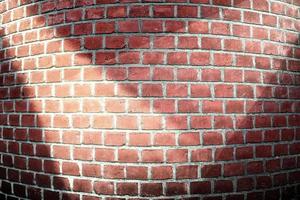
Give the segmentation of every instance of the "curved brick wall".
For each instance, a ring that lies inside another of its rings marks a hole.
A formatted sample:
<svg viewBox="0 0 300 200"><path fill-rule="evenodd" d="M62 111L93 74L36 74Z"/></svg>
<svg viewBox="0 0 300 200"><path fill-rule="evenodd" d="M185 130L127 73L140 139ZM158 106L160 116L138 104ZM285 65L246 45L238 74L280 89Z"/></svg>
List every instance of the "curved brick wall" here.
<svg viewBox="0 0 300 200"><path fill-rule="evenodd" d="M299 35L300 27L299 0L146 0L142 3L138 0L1 0L0 5L1 28L0 122L0 199L62 199L66 200L127 199L182 199L229 200L290 199L300 191L300 60Z"/></svg>

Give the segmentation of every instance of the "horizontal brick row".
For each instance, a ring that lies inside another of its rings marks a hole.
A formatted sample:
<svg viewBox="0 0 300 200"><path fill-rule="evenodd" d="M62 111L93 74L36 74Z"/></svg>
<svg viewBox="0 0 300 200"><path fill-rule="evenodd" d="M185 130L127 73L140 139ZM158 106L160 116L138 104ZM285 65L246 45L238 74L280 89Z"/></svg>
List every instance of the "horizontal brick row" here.
<svg viewBox="0 0 300 200"><path fill-rule="evenodd" d="M266 189L272 187L272 177L264 176L260 176L255 179L249 178L239 178L236 184L234 184L230 181L226 179L217 180L212 182L204 181L195 181L190 183L178 182L169 182L165 184L157 183L141 183L139 184L135 182L121 183L116 183L108 181L97 181L93 183L87 179L73 179L73 188L71 188L69 179L54 176L53 179L54 188L59 189L63 186L64 191L68 191L72 190L78 192L91 193L93 190L96 194L107 195L111 195L113 194L134 196L139 194L145 197L161 196L166 195L168 196L190 194L209 194L213 192L216 194L227 192L233 192L235 187L242 188L238 191L248 191L255 188L260 189ZM298 179L292 177L299 177L299 173L293 172L287 174L282 173L274 177L274 184L277 186L287 182L287 177L294 181ZM24 197L26 188L20 184L15 184L13 185L8 182L3 182L5 191L10 194L13 188L17 192L17 196ZM58 192L44 190L44 194L45 198L49 199L60 196ZM255 197L263 197L263 192L249 192L247 195L248 198ZM41 176L39 181L42 186L49 184L50 180ZM244 194L235 195L240 199L244 198ZM270 193L265 193L266 197L272 196ZM34 193L30 193L33 188L29 189L29 194L34 195ZM225 199L234 199L229 196ZM63 194L68 196L68 193ZM190 191L187 189L190 188ZM37 195L38 190L36 191Z"/></svg>
<svg viewBox="0 0 300 200"><path fill-rule="evenodd" d="M225 147L193 149L191 150L183 148L181 149L174 149L168 148L168 150L143 148L140 151L135 148L127 149L124 148L120 149L108 148L76 147L74 147L72 151L71 146L65 145L53 145L53 146L42 144L37 144L9 142L3 144L1 151L4 152L18 154L20 150L27 150L27 155L68 160L94 161L103 162L118 162L114 164L129 163L141 163L148 164L165 163L169 164L174 163L182 163L184 164L196 162L228 161L250 159L257 158L270 158L278 156L296 155L299 154L299 149L300 143L289 143L277 144L274 146L267 144L254 146L250 145L238 147ZM32 166L36 160L35 158L26 159L26 157L22 157L16 156L14 162L14 166L19 169L26 169L36 171L42 167L42 159L39 163L39 167ZM221 134L210 132L204 132L202 145L219 145L223 143ZM159 134L154 136L154 146L173 146L175 139L170 136L172 134ZM247 135L246 141L250 141L249 144L254 144L260 141L273 142L280 140L270 136L276 136L276 132L273 134L268 132L266 140L262 140L259 136L264 136L257 134L251 134ZM282 159L282 169L280 159L277 159L279 168L277 170L296 167L296 156L294 159L294 165L287 161L292 158L286 157ZM235 136L237 138L227 138L227 144L243 144L238 139L239 134L230 132L225 137L231 137ZM112 144L111 138L117 138L121 146L122 141L119 135L115 135L107 134L107 138L105 138L104 144L108 146ZM150 146L150 142L145 138L142 144L138 145L132 144L132 138L138 137L136 134L129 134L130 138L129 145L142 147L146 145ZM178 139L181 141L188 135L193 133L186 133ZM59 166L60 161L48 161L55 163ZM5 155L6 159L9 159L10 155ZM292 138L287 138L287 141L292 141ZM144 134L139 137L146 136L150 134ZM200 140L193 142L200 144ZM50 156L50 151L54 153ZM44 163L46 169L47 163ZM195 133L193 136L198 137ZM59 168L51 170L59 170ZM198 168L198 165L193 166ZM116 167L120 167L118 164ZM170 141L165 140L170 139ZM117 145L117 143L112 145Z"/></svg>
<svg viewBox="0 0 300 200"><path fill-rule="evenodd" d="M185 36L176 37L172 36L155 36L152 43L149 36L114 36L98 37L86 37L83 42L79 39L71 39L59 40L51 42L19 46L15 48L10 48L1 52L1 59L7 59L16 57L20 58L28 56L35 56L45 54L59 53L66 52L63 54L57 54L57 60L65 59L65 65L71 65L72 55L69 51L79 51L81 47L80 43L84 42L83 48L91 51L84 54L80 53L75 54L75 60L74 65L83 64L90 64L93 52L96 54L96 64L115 64L118 53L114 53L113 49L118 49L119 55L119 62L131 64L139 63L139 57L144 57L142 64L164 64L165 53L161 49L168 49L167 59L167 63L174 64L187 64L187 55L186 49L202 50L199 52L193 52L189 55L191 56L190 64L195 65L206 65L210 63L208 56L209 54L208 50L219 51L225 51L232 58L235 54L229 52L236 52L237 65L245 64L245 66L252 65L251 59L254 55L249 55L241 56L240 52L252 54L258 54L282 56L294 58L299 55L299 48L280 45L270 42L262 42L254 40L247 40L243 41L238 39L225 39L209 37ZM176 56L181 57L181 61L172 61L171 57ZM130 61L123 59L129 55L133 58ZM195 57L204 57L202 62ZM150 44L153 43L153 47L158 50L151 49ZM82 62L78 57L86 57ZM173 52L175 48L181 50L178 52ZM95 53L95 50L106 49L101 51ZM227 65L234 65L229 60ZM134 51L136 49L144 49L146 50ZM215 63L216 66L222 63ZM64 66L62 63L57 66ZM174 45L176 40L178 44Z"/></svg>
<svg viewBox="0 0 300 200"><path fill-rule="evenodd" d="M222 2L218 0L212 2L213 4L209 6L204 4L209 2L208 0L205 2L190 2L195 4L187 5L181 4L169 5L160 4L162 5L153 5L145 3L140 5L135 4L127 6L125 5L118 6L114 5L106 5L102 3L101 7L91 7L84 10L79 8L65 13L50 14L48 24L63 22L64 17L66 22L71 22L83 19L87 20L92 19L112 18L137 17L156 17L161 18L166 17L175 18L173 17L182 18L197 18L199 17L213 19L218 19L240 21L243 19L244 22L261 24L260 16L264 17L262 23L267 24L269 22L276 21L277 16L266 14L271 13L293 17L297 17L297 8L279 2L257 1L253 1L247 0L242 2L238 0L231 4L231 0L227 0ZM4 12L3 17L3 22L6 23L26 17L28 17L46 12L64 9L63 7L59 8L61 3L56 5L52 2L43 2L45 3L31 5L14 9L10 12ZM246 10L234 9L230 6L235 6L239 8L248 9ZM73 8L73 4L71 2L66 8ZM114 2L106 2L110 4ZM3 7L0 11L4 11ZM260 12L254 12L254 10L259 11ZM223 6L221 7L215 7L217 6ZM222 14L220 16L220 10Z"/></svg>
<svg viewBox="0 0 300 200"><path fill-rule="evenodd" d="M20 149L27 149L32 155L34 146L26 144L26 141L42 143L40 142L53 143L73 144L96 145L107 145L111 147L116 146L140 147L159 146L169 146L170 148L175 146L195 146L203 144L208 145L220 145L224 144L228 145L243 144L248 143L246 144L272 143L276 142L297 141L300 139L299 132L299 128L295 130L290 128L259 130L251 130L246 132L244 135L242 131L233 131L229 130L224 133L221 131L205 131L201 133L194 131L186 131L179 134L168 132L162 132L154 134L148 133L146 131L140 132L131 132L125 133L125 131L117 132L108 131L103 133L95 130L84 130L82 133L77 130L66 130L62 131L56 130L47 130L43 131L39 129L32 129L18 128L14 129L10 128L3 128L3 138L9 140L16 140L18 141L12 143L12 147L16 147L15 153L19 153ZM4 141L1 141L2 146L1 151L6 153L7 145ZM19 141L23 143L18 144ZM286 144L284 144L285 148L286 150ZM282 145L278 145L279 148Z"/></svg>
<svg viewBox="0 0 300 200"><path fill-rule="evenodd" d="M270 69L271 65L270 63L271 59L267 57L257 56L249 56L224 52L216 52L212 53L206 52L196 52L188 53L183 51L179 52L172 51L165 53L159 51L155 52L122 51L117 52L113 51L98 51L94 53L86 53L68 54L68 53L53 55L48 55L29 60L28 59L24 60L24 65L27 69L34 68L45 69L55 67L81 66L86 65L114 65L118 64L121 65L125 64L136 65L173 65L210 66L210 65L226 67L239 67L265 69ZM299 71L300 62L297 60L289 60L286 65L282 59L272 59L275 61L274 66L275 69L287 69L291 71ZM21 64L21 61L16 61L15 65ZM13 53L7 56L13 58ZM22 55L26 57L30 55ZM281 64L280 61L283 61ZM16 70L18 70L19 66Z"/></svg>
<svg viewBox="0 0 300 200"><path fill-rule="evenodd" d="M175 81L182 85L197 84L197 81L206 82L212 82L209 84L216 84L222 82L229 84L234 83L243 83L247 84L251 83L255 83L260 86L266 86L275 85L284 87L287 86L297 86L299 83L299 74L288 72L284 64L280 66L275 65L276 60L271 60L257 56L256 61L256 68L247 68L223 67L225 68L218 67L204 66L200 68L194 66L188 68L180 66L176 68L169 66L142 67L136 66L117 67L113 66L101 67L69 67L62 69L35 69L34 71L30 71L13 74L8 73L9 68L2 67L3 74L0 77L3 94L9 90L8 86L17 85L27 83L33 86L36 84L49 83L42 86L45 87L57 87L62 80L71 85L73 84L77 85L84 84L92 86L94 83L98 84L96 81L106 80L108 85L108 83L113 84L113 81L125 81L122 83L141 85L136 81L143 81L146 86L146 81L152 81L158 84L164 84L167 80L169 85L176 85ZM21 86L14 86L14 90L21 89ZM25 65L25 62L23 67L27 66L29 71L31 70L29 65ZM273 67L275 71L265 71ZM247 85L248 86L255 88L255 86ZM87 83L92 80L94 82Z"/></svg>
<svg viewBox="0 0 300 200"><path fill-rule="evenodd" d="M173 130L202 129L245 129L258 128L296 126L299 120L300 115L291 115L287 116L277 115L269 115L247 116L243 115L231 116L226 115L214 116L202 116L172 115L167 115L163 117L157 116L149 116L145 115L140 117L136 115L126 116L100 115L96 115L92 117L89 117L85 115L75 115L70 117L66 115L58 114L55 116L48 114L33 115L25 114L21 116L12 114L7 116L9 118L3 120L3 125L17 126L34 127L73 128L115 129L136 130L156 130L160 129Z"/></svg>
<svg viewBox="0 0 300 200"><path fill-rule="evenodd" d="M73 24L62 26L58 26L51 28L29 29L30 27L35 28L33 24L25 24L23 29L22 23L19 26L19 30L15 29L9 30L13 33L7 33L8 35L4 38L5 46L13 46L22 43L28 43L40 40L45 40L57 37L63 37L72 35L77 36L75 35L85 36L88 34L106 34L119 33L123 34L130 33L142 33L146 35L148 33L153 33L157 34L162 33L208 34L240 37L274 41L279 42L285 42L293 44L292 39L297 38L297 32L289 31L282 29L283 30L268 27L249 25L237 23L232 23L221 21L198 20L163 20L159 21L155 20L145 20L140 21L138 20L130 20L126 21L122 20L106 21L94 23L90 22ZM8 37L12 38L12 43L8 43Z"/></svg>
<svg viewBox="0 0 300 200"><path fill-rule="evenodd" d="M135 97L156 98L163 97L174 98L176 97L185 100L184 98L210 98L214 97L223 99L228 98L242 98L246 99L255 97L259 99L272 98L276 98L282 101L285 99L299 99L299 87L278 86L274 87L262 85L254 86L248 85L213 83L206 84L168 83L144 83L142 84L134 82L132 83L128 83L97 83L93 84L89 83L79 83L75 84L71 83L43 86L31 86L3 88L0 89L2 95L1 99L13 98L11 99L27 98L68 97L125 97L129 98ZM168 104L174 102L171 98L169 101L165 100L161 100L162 103ZM11 103L7 102L3 109L9 110ZM195 103L194 99L185 99L190 101L191 107ZM251 102L249 99L249 105L259 105L259 103ZM154 107L161 107L158 100ZM120 106L120 112L124 110L124 106ZM297 100L296 102L288 104L291 106L294 104L298 104ZM212 100L214 104L221 103L217 101ZM41 105L38 100L36 105ZM138 106L143 108L143 105ZM196 108L195 111L200 110ZM248 83L252 83L256 81L250 82ZM149 107L146 104L145 107ZM250 73L252 76L253 72ZM150 110L146 108L145 110Z"/></svg>
<svg viewBox="0 0 300 200"><path fill-rule="evenodd" d="M284 101L280 102L265 101L239 100L200 100L182 99L178 100L170 98L171 99L143 99L141 100L108 98L104 100L90 99L86 99L82 101L79 99L54 100L48 99L43 102L42 100L32 100L24 101L20 100L15 102L11 101L7 101L0 105L3 105L3 110L9 114L13 115L13 111L21 112L25 115L34 115L34 113L42 112L49 113L66 113L66 115L71 115L68 113L73 113L78 116L82 113L95 113L101 112L114 113L144 113L148 115L155 113L199 113L199 112L207 114L212 112L212 115L221 114L262 114L260 113L272 114L280 116L280 113L297 113L299 110L299 102ZM2 114L1 119L6 118Z"/></svg>

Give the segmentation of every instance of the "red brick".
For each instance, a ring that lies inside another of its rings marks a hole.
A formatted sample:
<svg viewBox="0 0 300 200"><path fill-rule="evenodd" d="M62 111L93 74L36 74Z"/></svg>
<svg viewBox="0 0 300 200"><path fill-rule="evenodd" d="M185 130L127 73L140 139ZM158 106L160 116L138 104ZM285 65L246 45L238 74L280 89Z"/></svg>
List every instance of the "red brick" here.
<svg viewBox="0 0 300 200"><path fill-rule="evenodd" d="M259 24L260 20L259 18L259 14L254 12L249 11L245 11L247 12L244 12L244 21L248 23Z"/></svg>
<svg viewBox="0 0 300 200"><path fill-rule="evenodd" d="M108 22L97 22L95 26L95 29L96 33L113 33L115 30L114 25L115 27L115 22L110 22L110 21Z"/></svg>
<svg viewBox="0 0 300 200"><path fill-rule="evenodd" d="M125 21L119 21L118 24L119 28L119 32L126 32L124 33L131 32L139 32L139 30L138 21L134 20L129 20Z"/></svg>
<svg viewBox="0 0 300 200"><path fill-rule="evenodd" d="M95 151L95 160L100 161L114 161L115 159L115 150L107 148L96 148Z"/></svg>
<svg viewBox="0 0 300 200"><path fill-rule="evenodd" d="M66 21L69 22L74 22L82 20L83 14L82 10L80 9L75 9L77 10L72 10L66 13Z"/></svg>
<svg viewBox="0 0 300 200"><path fill-rule="evenodd" d="M108 18L114 18L125 17L126 15L126 7L124 6L117 6L113 7L108 7L107 10L107 14Z"/></svg>
<svg viewBox="0 0 300 200"><path fill-rule="evenodd" d="M181 100L179 101L178 102L178 111L181 112L198 112L199 110L199 105L198 101L192 100Z"/></svg>
<svg viewBox="0 0 300 200"><path fill-rule="evenodd" d="M229 9L223 9L223 17L225 20L234 21L240 21L241 19L241 11L237 10Z"/></svg>
<svg viewBox="0 0 300 200"><path fill-rule="evenodd" d="M230 33L230 29L229 24L228 24L221 22L212 22L211 26L211 30L212 34L224 35L228 35Z"/></svg>
<svg viewBox="0 0 300 200"><path fill-rule="evenodd" d="M169 48L175 48L175 40L174 36L155 36L153 42L154 47L157 48L164 48L162 49Z"/></svg>
<svg viewBox="0 0 300 200"><path fill-rule="evenodd" d="M272 185L272 181L270 176L258 176L257 178L256 176L256 181L257 185L256 187L260 189L267 188L271 187Z"/></svg>
<svg viewBox="0 0 300 200"><path fill-rule="evenodd" d="M140 57L139 52L120 52L119 55L119 62L122 64L135 64L139 63L140 59Z"/></svg>
<svg viewBox="0 0 300 200"><path fill-rule="evenodd" d="M108 36L110 37L106 37L105 40L105 47L108 48L114 48L112 49L119 48L124 48L125 46L125 37L121 36Z"/></svg>
<svg viewBox="0 0 300 200"><path fill-rule="evenodd" d="M174 33L178 33L185 32L186 23L183 21L167 21L166 20L165 25L166 32Z"/></svg>
<svg viewBox="0 0 300 200"><path fill-rule="evenodd" d="M254 0L253 4L254 2L253 6L255 10L259 10L264 11L269 10L269 5L268 1L264 1Z"/></svg>
<svg viewBox="0 0 300 200"><path fill-rule="evenodd" d="M150 38L145 36L131 36L130 38L129 36L128 43L128 47L131 48L149 48L150 46Z"/></svg>
<svg viewBox="0 0 300 200"><path fill-rule="evenodd" d="M106 178L116 179L120 179L125 177L124 166L109 165L105 165L103 169L103 177Z"/></svg>
<svg viewBox="0 0 300 200"><path fill-rule="evenodd" d="M229 163L224 165L224 176L240 176L244 175L245 168L244 167L243 163Z"/></svg>
<svg viewBox="0 0 300 200"><path fill-rule="evenodd" d="M221 128L233 128L233 121L232 117L228 116L215 116L214 119L214 127L218 129Z"/></svg>
<svg viewBox="0 0 300 200"><path fill-rule="evenodd" d="M168 97L186 97L188 92L187 89L187 85L185 84L168 84L166 87L166 92Z"/></svg>
<svg viewBox="0 0 300 200"><path fill-rule="evenodd" d="M119 150L118 151L118 161L123 162L137 162L138 160L138 152L136 150L126 149L121 149Z"/></svg>
<svg viewBox="0 0 300 200"><path fill-rule="evenodd" d="M96 64L115 64L116 62L115 58L116 58L115 52L100 52L96 53Z"/></svg>
<svg viewBox="0 0 300 200"><path fill-rule="evenodd" d="M207 33L209 32L208 28L208 24L207 22L195 21L189 21L188 25L188 29L190 33Z"/></svg>
<svg viewBox="0 0 300 200"><path fill-rule="evenodd" d="M241 37L250 37L250 26L242 25L233 25L233 35ZM247 50L247 46L246 44L246 48Z"/></svg>
<svg viewBox="0 0 300 200"><path fill-rule="evenodd" d="M55 145L57 146L53 146L53 154L55 158L68 159L70 159L70 147L66 146L59 146Z"/></svg>
<svg viewBox="0 0 300 200"><path fill-rule="evenodd" d="M201 75L202 82L203 81L221 81L221 72L220 70L212 69L203 69L201 72L202 77Z"/></svg>
<svg viewBox="0 0 300 200"><path fill-rule="evenodd" d="M114 186L113 182L106 182L98 181L94 183L94 191L98 194L102 195L106 195L113 194L114 192Z"/></svg>
<svg viewBox="0 0 300 200"><path fill-rule="evenodd" d="M221 148L217 148L215 152L215 160L220 161L226 161L233 160L233 148L229 147L219 147Z"/></svg>
<svg viewBox="0 0 300 200"><path fill-rule="evenodd" d="M237 184L239 192L240 191L247 191L253 189L254 185L254 182L252 178L241 178L237 180Z"/></svg>
<svg viewBox="0 0 300 200"><path fill-rule="evenodd" d="M194 128L211 128L212 124L211 126L211 119L210 117L202 116L192 116L191 119L191 127Z"/></svg>
<svg viewBox="0 0 300 200"><path fill-rule="evenodd" d="M142 158L143 162L163 162L163 152L160 150L143 150L142 153Z"/></svg>
<svg viewBox="0 0 300 200"><path fill-rule="evenodd" d="M122 195L137 195L138 193L138 187L137 183L117 183L117 194Z"/></svg>
<svg viewBox="0 0 300 200"><path fill-rule="evenodd" d="M194 162L208 162L212 161L212 150L210 149L197 149L192 151L192 155L191 160Z"/></svg>
<svg viewBox="0 0 300 200"><path fill-rule="evenodd" d="M241 70L235 70L227 69L229 70L225 70L224 73L224 78L225 82L242 82L243 80L242 81L243 77L243 71ZM242 85L241 87L243 87Z"/></svg>
<svg viewBox="0 0 300 200"><path fill-rule="evenodd" d="M198 7L196 6L177 6L177 16L180 17L186 18L187 17L197 17L198 15Z"/></svg>
<svg viewBox="0 0 300 200"><path fill-rule="evenodd" d="M221 176L221 165L215 164L213 165L203 165L201 169L201 177L204 178L210 178L217 177Z"/></svg>
<svg viewBox="0 0 300 200"><path fill-rule="evenodd" d="M151 167L151 172L153 180L154 179L161 179L159 180L167 179L171 179L173 176L172 167L170 166L153 166L155 167Z"/></svg>
<svg viewBox="0 0 300 200"><path fill-rule="evenodd" d="M102 8L90 8L86 10L85 13L85 18L88 19L100 19L104 17L104 12L106 11Z"/></svg>
<svg viewBox="0 0 300 200"><path fill-rule="evenodd" d="M163 24L162 21L158 20L146 20L142 21L142 32L162 32L163 28Z"/></svg>
<svg viewBox="0 0 300 200"><path fill-rule="evenodd" d="M128 166L127 168L126 166L127 178L130 179L138 179L142 180L147 179L148 175L148 174L147 170L148 171L147 167L139 166Z"/></svg>
<svg viewBox="0 0 300 200"><path fill-rule="evenodd" d="M143 84L142 89L143 96L162 96L162 86L159 84Z"/></svg>
<svg viewBox="0 0 300 200"><path fill-rule="evenodd" d="M251 147L240 147L236 149L236 159L248 159L253 158L253 148Z"/></svg>
<svg viewBox="0 0 300 200"><path fill-rule="evenodd" d="M223 144L223 139L221 133L217 132L212 132L212 131L210 132L204 132L203 135L203 144L206 145L219 145Z"/></svg>
<svg viewBox="0 0 300 200"><path fill-rule="evenodd" d="M233 190L233 184L231 180L218 180L214 182L215 192L219 193L223 193L232 192Z"/></svg>
<svg viewBox="0 0 300 200"><path fill-rule="evenodd" d="M117 133L111 132L113 133L107 132L105 135L105 141L104 141L106 145L119 146L121 146L125 144L125 134L123 133Z"/></svg>
<svg viewBox="0 0 300 200"><path fill-rule="evenodd" d="M80 147L76 148L73 151L74 159L81 160L92 160L93 157L93 153L91 148L83 148L85 147L79 148Z"/></svg>
<svg viewBox="0 0 300 200"><path fill-rule="evenodd" d="M189 165L191 166L185 165L181 166L176 167L176 178L179 179L188 179L188 178L190 179L197 178L198 174L198 166L194 165Z"/></svg>
<svg viewBox="0 0 300 200"><path fill-rule="evenodd" d="M244 111L244 101L227 101L226 104L226 113L243 113Z"/></svg>
<svg viewBox="0 0 300 200"><path fill-rule="evenodd" d="M101 176L101 172L100 165L94 164L83 164L82 167L82 173L84 176L93 177L99 177Z"/></svg>
<svg viewBox="0 0 300 200"><path fill-rule="evenodd" d="M79 168L78 163L70 162L63 162L62 165L62 173L66 175L70 175L79 176Z"/></svg>
<svg viewBox="0 0 300 200"><path fill-rule="evenodd" d="M187 187L186 183L174 182L168 182L166 186L167 186L166 190L166 194L169 196L174 195L183 195L187 194Z"/></svg>
<svg viewBox="0 0 300 200"><path fill-rule="evenodd" d="M70 183L68 179L63 177L54 177L53 180L53 184L55 189L59 189L70 190Z"/></svg>
<svg viewBox="0 0 300 200"><path fill-rule="evenodd" d="M153 13L155 17L174 17L174 8L176 7L172 6L162 5L163 6L157 5L153 7Z"/></svg>
<svg viewBox="0 0 300 200"><path fill-rule="evenodd" d="M111 128L112 126L112 117L108 116L95 116L93 121L92 124L93 122L93 127L96 128Z"/></svg>
<svg viewBox="0 0 300 200"><path fill-rule="evenodd" d="M172 53L168 53L167 56L167 63L170 64L180 65L187 64L187 54L183 52L170 52Z"/></svg>
<svg viewBox="0 0 300 200"><path fill-rule="evenodd" d="M207 6L203 7L205 6L201 7L201 15L203 18L214 19L219 19L220 17L219 12L219 8Z"/></svg>
<svg viewBox="0 0 300 200"><path fill-rule="evenodd" d="M150 197L153 196L161 196L163 192L163 187L161 183L143 183L141 186L141 195L144 196Z"/></svg>
<svg viewBox="0 0 300 200"><path fill-rule="evenodd" d="M227 54L221 53L223 54L217 53L215 54L214 55L214 64L218 66L231 66L233 62L233 56L231 54Z"/></svg>
<svg viewBox="0 0 300 200"><path fill-rule="evenodd" d="M272 155L272 147L270 146L263 145L261 146L256 146L255 150L256 152L256 157L271 157Z"/></svg>
<svg viewBox="0 0 300 200"><path fill-rule="evenodd" d="M197 52L193 52L192 54L191 52L190 61L191 65L209 65L210 63L210 54L208 53Z"/></svg>
<svg viewBox="0 0 300 200"><path fill-rule="evenodd" d="M113 112L117 113L121 112L125 112L125 102L126 101L122 100L109 99L105 101L105 110L109 112Z"/></svg>
<svg viewBox="0 0 300 200"><path fill-rule="evenodd" d="M129 16L132 17L145 17L149 16L149 6L145 6L143 5L141 6L131 6L129 12Z"/></svg>
<svg viewBox="0 0 300 200"><path fill-rule="evenodd" d="M203 37L201 40L201 45L202 49L213 50L220 50L221 48L221 39L217 38L215 38Z"/></svg>
<svg viewBox="0 0 300 200"><path fill-rule="evenodd" d="M236 64L237 66L248 67L252 67L253 65L253 60L251 56L246 56L238 55L240 56L236 56L237 62L236 60Z"/></svg>
<svg viewBox="0 0 300 200"><path fill-rule="evenodd" d="M173 80L174 78L174 70L171 68L165 68L157 67L153 69L153 80Z"/></svg>
<svg viewBox="0 0 300 200"><path fill-rule="evenodd" d="M207 85L197 85L193 84L195 85L191 85L191 96L194 97L209 97L211 96L210 87Z"/></svg>
<svg viewBox="0 0 300 200"><path fill-rule="evenodd" d="M92 184L90 180L76 179L74 179L73 182L73 189L74 191L83 192L91 192L92 190Z"/></svg>
<svg viewBox="0 0 300 200"><path fill-rule="evenodd" d="M135 83L119 83L117 87L118 92L118 96L134 97L138 96L138 85Z"/></svg>
<svg viewBox="0 0 300 200"><path fill-rule="evenodd" d="M198 39L197 37L189 36L183 36L178 38L178 48L189 49L194 49L199 48L198 43Z"/></svg>
<svg viewBox="0 0 300 200"><path fill-rule="evenodd" d="M103 41L102 37L86 37L85 40L85 48L88 49L98 49L102 48L102 39Z"/></svg>
<svg viewBox="0 0 300 200"><path fill-rule="evenodd" d="M182 133L180 134L178 139L179 143L179 145L187 146L198 145L200 144L200 137L199 133L195 132L185 132L187 133Z"/></svg>
<svg viewBox="0 0 300 200"><path fill-rule="evenodd" d="M146 52L144 53L143 54L143 64L163 64L164 57L164 53L162 52Z"/></svg>
<svg viewBox="0 0 300 200"><path fill-rule="evenodd" d="M193 81L198 80L198 70L196 69L188 69L180 68L178 69L177 70L177 79L181 81Z"/></svg>
<svg viewBox="0 0 300 200"><path fill-rule="evenodd" d="M221 101L208 101L206 100L202 102L202 112L207 113L223 113L223 102Z"/></svg>
<svg viewBox="0 0 300 200"><path fill-rule="evenodd" d="M77 35L84 35L91 34L92 32L92 24L90 23L84 23L80 24L76 24L74 27L74 34Z"/></svg>
<svg viewBox="0 0 300 200"><path fill-rule="evenodd" d="M191 194L207 194L211 193L211 183L208 181L198 181L196 182L191 182L190 185L190 190Z"/></svg>
<svg viewBox="0 0 300 200"><path fill-rule="evenodd" d="M150 111L150 101L148 100L130 100L128 103L128 108L130 112L137 113L143 112L146 113Z"/></svg>
<svg viewBox="0 0 300 200"><path fill-rule="evenodd" d="M167 157L167 161L171 163L174 162L187 162L188 158L188 151L184 149L177 149L171 150L172 149L168 150L166 155Z"/></svg>
<svg viewBox="0 0 300 200"><path fill-rule="evenodd" d="M136 134L133 133L129 135L129 145L134 146L149 146L150 144L150 135L145 133L146 134L140 133L138 133Z"/></svg>
<svg viewBox="0 0 300 200"><path fill-rule="evenodd" d="M102 68L100 67L96 67L94 68L85 68L83 71L84 80L102 80Z"/></svg>
<svg viewBox="0 0 300 200"><path fill-rule="evenodd" d="M232 85L218 84L219 85L215 85L215 96L218 97L233 97L233 87Z"/></svg>
<svg viewBox="0 0 300 200"><path fill-rule="evenodd" d="M161 146L170 146L175 145L175 135L171 133L157 133L159 134L155 134L154 139L154 145Z"/></svg>

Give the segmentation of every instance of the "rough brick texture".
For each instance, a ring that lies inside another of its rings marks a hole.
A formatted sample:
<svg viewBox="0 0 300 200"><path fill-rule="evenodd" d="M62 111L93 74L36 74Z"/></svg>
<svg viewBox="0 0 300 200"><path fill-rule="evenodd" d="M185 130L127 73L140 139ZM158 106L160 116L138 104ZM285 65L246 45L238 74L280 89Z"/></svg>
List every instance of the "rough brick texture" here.
<svg viewBox="0 0 300 200"><path fill-rule="evenodd" d="M300 191L300 58L299 38L300 26L299 0L94 0L0 0L1 37L0 63L0 199L98 200L127 199L174 199L231 200L290 199Z"/></svg>

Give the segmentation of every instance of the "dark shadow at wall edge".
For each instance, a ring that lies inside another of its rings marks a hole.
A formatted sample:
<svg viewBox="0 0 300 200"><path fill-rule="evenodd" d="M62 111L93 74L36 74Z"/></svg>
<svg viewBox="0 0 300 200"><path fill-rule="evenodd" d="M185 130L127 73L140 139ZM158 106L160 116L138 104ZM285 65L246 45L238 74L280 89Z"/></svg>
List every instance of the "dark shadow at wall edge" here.
<svg viewBox="0 0 300 200"><path fill-rule="evenodd" d="M50 187L50 180L45 174L57 174L57 187L55 191L69 191L69 185L68 181L60 176L59 166L55 159L51 160L49 143L55 143L59 141L60 133L55 131L48 132L46 124L50 122L47 116L43 116L33 117L33 113L37 113L41 112L38 101L34 99L31 88L26 87L22 89L19 86L28 84L27 78L21 76L18 80L17 85L9 94L4 89L3 94L6 95L8 101L2 102L3 111L3 115L1 119L3 123L2 134L3 139L0 152L6 152L0 155L3 163L2 171L0 177L9 181L2 181L1 191L7 194L11 191L9 182L14 182L13 188L15 196L24 197L25 191L24 184L35 185L26 192L33 195L29 199L40 199L41 189L43 190L43 199L58 199L58 193L53 191ZM20 101L18 105L19 112L28 112L29 114L20 119L16 119L15 113L12 114L10 120L6 120L4 115L8 112L13 111L10 100L21 97L29 98L34 102L28 101L26 110L24 107L24 102ZM45 158L43 162L39 159L32 159L31 170L22 171L25 162L24 157L34 155ZM1 64L1 73L11 72L19 69L18 63L14 64L9 67L3 61ZM63 199L77 199L76 194L64 193ZM6 83L12 77L2 76L3 85L10 84L14 85L16 83ZM89 58L88 54L81 54L81 59L88 62ZM267 194L277 196L278 191L272 191ZM261 106L260 103L255 102L253 108ZM297 119L297 109L294 105L295 119ZM125 88L126 92L130 94L135 92ZM299 81L294 79L293 84L299 85ZM30 171L37 171L35 178ZM294 148L294 144L288 144L290 149ZM294 174L289 174L289 176L299 176L297 172ZM299 125L297 121L290 120L297 126ZM294 139L296 139L296 130L293 131ZM26 152L26 156L20 155L20 152ZM69 46L77 46L71 42ZM258 193L257 199L263 194ZM117 73L111 77L120 76ZM290 159L285 162L295 162ZM19 179L23 184L19 184L17 184ZM221 198L217 194L215 199ZM8 126L13 126L17 129L13 129ZM24 128L24 122L26 122L25 126L30 128ZM8 172L3 168L8 167ZM251 111L247 114L251 117ZM161 111L159 106L156 110ZM18 155L11 159L14 154ZM297 131L297 138L300 135ZM35 144L35 153L34 148L32 144ZM292 194L288 189L287 193ZM40 130L44 128L44 133ZM232 136L232 141L236 138ZM299 153L296 148L295 153ZM290 189L295 191L295 187ZM36 126L40 128L31 128ZM46 136L49 132L49 138ZM283 133L277 133L282 136ZM246 147L247 143L242 145ZM266 91L261 92L266 94ZM295 142L295 145L300 143ZM64 34L63 29L61 33ZM73 132L71 135L73 139ZM236 196L237 199L241 197ZM179 122L173 122L176 124Z"/></svg>

